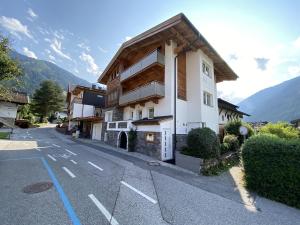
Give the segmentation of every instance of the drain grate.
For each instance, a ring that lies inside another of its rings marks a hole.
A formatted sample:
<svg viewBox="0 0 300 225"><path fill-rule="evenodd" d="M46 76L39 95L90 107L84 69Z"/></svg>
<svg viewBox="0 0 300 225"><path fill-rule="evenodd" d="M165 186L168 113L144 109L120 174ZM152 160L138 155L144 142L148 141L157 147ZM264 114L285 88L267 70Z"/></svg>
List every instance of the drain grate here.
<svg viewBox="0 0 300 225"><path fill-rule="evenodd" d="M39 183L35 183L27 186L23 188L23 192L29 194L33 194L43 192L49 190L51 187L52 189L53 183L51 182L37 182Z"/></svg>
<svg viewBox="0 0 300 225"><path fill-rule="evenodd" d="M148 164L150 166L160 166L160 163L156 161L149 161Z"/></svg>

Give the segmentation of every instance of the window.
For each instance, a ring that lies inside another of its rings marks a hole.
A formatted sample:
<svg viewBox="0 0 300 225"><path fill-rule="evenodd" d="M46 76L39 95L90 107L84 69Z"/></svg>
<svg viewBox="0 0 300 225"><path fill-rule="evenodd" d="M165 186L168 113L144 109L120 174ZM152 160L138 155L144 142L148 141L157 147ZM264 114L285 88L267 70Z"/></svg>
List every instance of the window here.
<svg viewBox="0 0 300 225"><path fill-rule="evenodd" d="M135 112L131 111L129 113L129 120L133 120L133 117L134 113Z"/></svg>
<svg viewBox="0 0 300 225"><path fill-rule="evenodd" d="M113 112L112 111L109 111L105 112L105 118L106 122L111 122L112 120Z"/></svg>
<svg viewBox="0 0 300 225"><path fill-rule="evenodd" d="M138 110L137 113L137 119L142 119L142 110Z"/></svg>
<svg viewBox="0 0 300 225"><path fill-rule="evenodd" d="M154 117L154 108L152 107L153 108L149 108L148 111L148 117L149 119L153 119Z"/></svg>
<svg viewBox="0 0 300 225"><path fill-rule="evenodd" d="M224 121L225 117L224 119L224 115L222 115L222 121Z"/></svg>
<svg viewBox="0 0 300 225"><path fill-rule="evenodd" d="M204 104L212 107L213 105L213 99L212 94L209 93L204 91L203 94L203 102Z"/></svg>
<svg viewBox="0 0 300 225"><path fill-rule="evenodd" d="M155 137L154 133L147 133L146 136L146 141L149 142L154 142L154 137Z"/></svg>
<svg viewBox="0 0 300 225"><path fill-rule="evenodd" d="M211 77L211 72L210 67L207 63L203 62L202 63L202 70L203 74L208 75L206 76Z"/></svg>

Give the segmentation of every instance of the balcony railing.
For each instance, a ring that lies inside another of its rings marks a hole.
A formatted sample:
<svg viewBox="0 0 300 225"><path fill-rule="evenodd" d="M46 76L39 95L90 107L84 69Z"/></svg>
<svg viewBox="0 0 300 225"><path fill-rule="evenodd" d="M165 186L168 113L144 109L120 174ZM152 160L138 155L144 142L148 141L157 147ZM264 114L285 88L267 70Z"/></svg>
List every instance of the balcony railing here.
<svg viewBox="0 0 300 225"><path fill-rule="evenodd" d="M135 103L141 101L147 100L153 98L161 98L165 96L165 86L162 84L156 81L153 81L153 82L138 88L134 90L120 96L119 101L119 105L123 106L131 103Z"/></svg>
<svg viewBox="0 0 300 225"><path fill-rule="evenodd" d="M157 50L155 50L155 51L145 57L138 62L131 66L125 70L120 74L120 78L121 82L124 81L129 78L134 76L143 71L147 68L154 64L157 64L164 65L164 55L162 54Z"/></svg>
<svg viewBox="0 0 300 225"><path fill-rule="evenodd" d="M120 121L108 122L107 126L107 130L120 131L128 131L133 127L132 123L133 122L129 120L127 121Z"/></svg>

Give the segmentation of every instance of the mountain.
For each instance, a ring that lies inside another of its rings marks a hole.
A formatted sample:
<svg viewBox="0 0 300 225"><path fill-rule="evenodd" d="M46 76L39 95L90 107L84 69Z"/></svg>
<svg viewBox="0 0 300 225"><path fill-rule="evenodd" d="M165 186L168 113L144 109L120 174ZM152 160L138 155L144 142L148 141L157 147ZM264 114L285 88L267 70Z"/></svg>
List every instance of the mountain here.
<svg viewBox="0 0 300 225"><path fill-rule="evenodd" d="M19 61L20 65L23 69L23 75L21 79L22 83L22 87L18 88L18 90L26 92L31 95L39 86L42 81L47 80L51 80L55 81L60 84L63 89L66 91L69 83L74 84L78 84L86 86L92 86L89 82L80 78L65 70L52 63L47 61L34 59L13 51L10 52L11 57ZM16 85L12 82L8 82L9 86L13 87Z"/></svg>
<svg viewBox="0 0 300 225"><path fill-rule="evenodd" d="M289 122L294 119L300 118L300 76L289 80L288 80L275 86L262 90L247 98L238 104L240 106L240 110L252 115L249 117L245 120L252 121L268 121L272 122L281 121L287 121Z"/></svg>

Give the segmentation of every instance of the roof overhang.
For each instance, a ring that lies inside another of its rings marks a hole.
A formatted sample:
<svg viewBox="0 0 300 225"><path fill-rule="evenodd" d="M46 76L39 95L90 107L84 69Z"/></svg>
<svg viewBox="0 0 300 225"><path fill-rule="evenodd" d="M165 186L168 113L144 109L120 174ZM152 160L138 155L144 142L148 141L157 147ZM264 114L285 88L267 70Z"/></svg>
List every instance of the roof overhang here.
<svg viewBox="0 0 300 225"><path fill-rule="evenodd" d="M108 80L108 76L111 70L116 66L118 62L124 58L126 58L126 54L129 52L151 43L160 42L166 42L170 40L175 40L179 46L174 50L178 53L182 51L187 51L191 50L195 51L200 48L206 55L212 59L214 63L215 73L217 78L217 82L228 80L235 80L239 77L235 73L208 42L203 36L193 25L187 18L184 14L181 13L154 27L123 43L117 52L111 60L97 81L100 83L106 84Z"/></svg>

